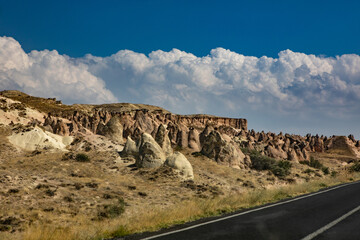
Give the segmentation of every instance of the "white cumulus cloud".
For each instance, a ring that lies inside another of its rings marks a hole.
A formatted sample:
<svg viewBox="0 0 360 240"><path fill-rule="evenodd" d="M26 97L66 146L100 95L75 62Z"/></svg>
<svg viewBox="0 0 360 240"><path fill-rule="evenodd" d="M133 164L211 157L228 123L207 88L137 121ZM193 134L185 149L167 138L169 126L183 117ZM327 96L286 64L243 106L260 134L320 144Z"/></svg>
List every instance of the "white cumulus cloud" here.
<svg viewBox="0 0 360 240"><path fill-rule="evenodd" d="M334 109L338 108L342 111L355 110L352 105L360 100L360 57L354 54L328 58L285 50L279 53L278 58L245 56L222 48L212 49L208 56L200 57L176 49L166 52L159 50L146 55L127 50L122 50L115 54L104 58L88 55L83 58L76 59L77 64L87 64L89 72L111 84L119 86L116 90L119 97L124 101L145 102L160 105L181 113L201 111L202 112L216 112L215 107L230 111L248 109L270 111L276 111L281 113L311 111L330 106ZM355 108L359 114L359 107Z"/></svg>
<svg viewBox="0 0 360 240"><path fill-rule="evenodd" d="M280 125L287 119L287 123L301 124L303 120L308 124L330 127L334 129L341 125L340 119L356 126L355 120L360 118L360 55L350 54L333 57L316 56L285 50L280 52L276 58L247 56L221 48L212 49L208 56L201 57L176 49L167 52L160 50L154 51L147 55L128 50L122 50L108 57L99 57L88 54L80 58L72 58L48 50L25 53L17 41L3 36L0 40L0 89L18 89L34 95L58 97L69 102L114 102L114 101L152 104L161 106L176 113L205 113L237 117L246 117L265 126L268 120ZM325 121L329 121L326 126Z"/></svg>
<svg viewBox="0 0 360 240"><path fill-rule="evenodd" d="M18 42L12 38L8 37L0 37L0 89L13 89L20 90L32 95L48 97L56 97L62 99L66 102L71 103L77 102L86 103L94 103L113 102L117 101L116 97L105 86L105 82L100 78L95 76L88 71L88 66L81 64L73 64L71 59L67 56L58 54L58 51L33 51L27 54L23 50Z"/></svg>

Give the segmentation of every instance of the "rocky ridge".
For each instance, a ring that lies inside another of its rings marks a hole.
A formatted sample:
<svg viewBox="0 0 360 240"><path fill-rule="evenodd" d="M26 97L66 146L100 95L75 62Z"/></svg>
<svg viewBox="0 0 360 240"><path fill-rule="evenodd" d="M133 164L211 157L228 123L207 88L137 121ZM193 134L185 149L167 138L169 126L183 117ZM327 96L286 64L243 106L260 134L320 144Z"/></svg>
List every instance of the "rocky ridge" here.
<svg viewBox="0 0 360 240"><path fill-rule="evenodd" d="M171 155L173 148L189 149L194 152L200 152L219 163L236 168L246 168L251 165L246 154L240 150L257 151L264 155L278 159L284 159L297 162L309 159L311 152L323 152L338 148L347 148L346 154L360 158L360 141L355 140L354 136L342 137L335 136L329 137L309 134L305 136L294 135L279 133L247 131L247 119L238 119L218 117L209 115L181 115L173 114L159 107L140 104L127 104L79 105L65 105L55 99L45 99L33 97L17 91L2 91L0 95L12 101L22 100L24 102L14 102L11 106L15 109L23 109L27 106L43 114L42 119L38 117L36 119L32 117L29 123L40 126L47 131L63 136L76 136L89 133L105 136L114 143L124 144L128 138L137 142L125 145L125 149L135 144L139 150L143 132L149 134L160 147L165 155ZM3 103L2 109L10 108ZM45 106L48 111L44 112ZM65 111L60 111L61 107Z"/></svg>

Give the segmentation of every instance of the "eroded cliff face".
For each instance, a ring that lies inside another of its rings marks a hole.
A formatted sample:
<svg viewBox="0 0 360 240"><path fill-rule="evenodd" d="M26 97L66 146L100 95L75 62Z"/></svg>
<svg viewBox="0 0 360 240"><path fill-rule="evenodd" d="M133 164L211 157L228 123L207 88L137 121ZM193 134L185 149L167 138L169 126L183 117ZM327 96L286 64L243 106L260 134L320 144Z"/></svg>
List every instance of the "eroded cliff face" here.
<svg viewBox="0 0 360 240"><path fill-rule="evenodd" d="M131 138L137 142L143 133L148 133L155 139L160 127L166 133L172 147L187 148L194 152L200 152L208 142L206 142L207 136L213 131L217 132L225 142L231 145L236 144L239 149L255 150L265 155L278 159L286 159L294 161L309 160L309 152L322 152L343 150L350 155L360 156L360 141L356 141L352 135L341 138L335 136L327 137L309 134L305 136L259 132L247 131L247 119L239 119L219 117L208 115L181 115L173 114L162 108L150 105L122 103L97 105L64 105L52 98L48 99L33 97L17 91L2 91L0 95L3 99L0 106L8 115L4 122L16 119L10 113L15 112L20 112L16 115L27 117L17 122L22 122L31 117L31 124L40 126L51 132L64 136L76 136L80 133L89 133L102 135L119 144L124 144L127 138ZM37 111L29 111L29 107ZM11 98L12 100L5 100Z"/></svg>
<svg viewBox="0 0 360 240"><path fill-rule="evenodd" d="M198 138L199 133L205 129L207 125L211 125L213 128L217 128L221 132L231 132L233 136L242 130L247 132L247 119L241 119L225 118L206 115L178 115L157 110L151 111L144 109L124 112L120 112L105 110L100 110L95 108L92 112L82 112L76 111L71 115L67 114L63 116L62 115L54 116L50 114L45 118L43 125L53 132L60 135L75 135L78 131L83 132L88 130L96 134L104 135L103 129L113 117L118 118L123 130L123 139L129 136L133 139L138 139L143 132L149 133L154 137L160 124L166 125L172 145L178 145L182 147L188 147L189 143L193 149Z"/></svg>

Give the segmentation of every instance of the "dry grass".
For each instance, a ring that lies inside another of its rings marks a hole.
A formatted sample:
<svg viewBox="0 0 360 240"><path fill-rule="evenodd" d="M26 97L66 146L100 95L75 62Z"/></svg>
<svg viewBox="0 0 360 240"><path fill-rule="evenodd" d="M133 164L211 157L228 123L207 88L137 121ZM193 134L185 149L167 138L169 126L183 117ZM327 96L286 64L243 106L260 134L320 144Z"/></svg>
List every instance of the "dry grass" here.
<svg viewBox="0 0 360 240"><path fill-rule="evenodd" d="M165 208L160 207L139 209L139 214L128 216L125 215L115 219L98 222L91 221L85 216L76 216L77 225L59 226L44 223L40 225L28 227L23 233L15 235L11 235L12 239L16 238L27 240L50 240L67 239L71 240L90 239L100 239L115 236L120 236L147 231L155 231L162 228L206 217L213 216L253 207L304 194L317 191L323 188L355 180L360 179L360 175L348 173L335 177L328 177L321 179L303 183L278 186L271 189L263 189L247 190L240 194L216 197L212 199L193 198L185 201L180 201L169 207Z"/></svg>

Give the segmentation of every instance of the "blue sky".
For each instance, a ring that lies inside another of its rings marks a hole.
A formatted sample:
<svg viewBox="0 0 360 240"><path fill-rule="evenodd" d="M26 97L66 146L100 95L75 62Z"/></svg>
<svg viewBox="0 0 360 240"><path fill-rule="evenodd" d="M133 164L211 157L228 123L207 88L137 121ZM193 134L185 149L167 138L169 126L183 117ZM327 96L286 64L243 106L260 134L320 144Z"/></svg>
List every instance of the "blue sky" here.
<svg viewBox="0 0 360 240"><path fill-rule="evenodd" d="M146 53L160 49L166 51L176 48L200 56L207 55L212 48L221 47L246 55L260 57L264 55L274 57L282 50L289 49L293 51L311 54L333 56L348 53L360 53L360 1L307 1L231 1L227 0L217 1L186 1L157 0L141 1L120 1L116 0L100 1L24 1L12 0L10 1L0 1L0 34L13 37L19 41L25 51L49 49L56 49L60 53L75 57L80 57L88 53L98 56L107 56L123 49Z"/></svg>
<svg viewBox="0 0 360 240"><path fill-rule="evenodd" d="M259 130L305 134L309 132L329 135L334 134L354 134L360 138L360 107L358 103L360 99L360 1L352 1L164 1L0 1L0 53L0 89L18 89L31 94L47 97L55 96L68 103L132 102L159 105L177 113L205 113L233 117L243 117L249 119L249 127Z"/></svg>

